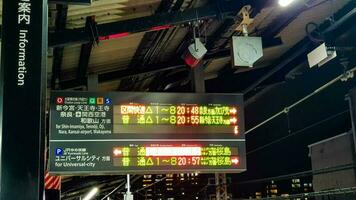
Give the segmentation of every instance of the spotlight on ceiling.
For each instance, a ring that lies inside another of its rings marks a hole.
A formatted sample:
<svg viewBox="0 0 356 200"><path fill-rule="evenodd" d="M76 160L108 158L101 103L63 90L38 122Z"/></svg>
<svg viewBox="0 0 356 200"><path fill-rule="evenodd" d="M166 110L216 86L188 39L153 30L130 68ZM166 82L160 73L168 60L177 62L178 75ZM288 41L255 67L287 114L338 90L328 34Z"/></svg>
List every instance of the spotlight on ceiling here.
<svg viewBox="0 0 356 200"><path fill-rule="evenodd" d="M94 196L98 193L99 189L96 187L95 187L82 199L85 200L89 200L93 199Z"/></svg>
<svg viewBox="0 0 356 200"><path fill-rule="evenodd" d="M279 0L279 5L283 7L285 7L289 5L294 1L296 0Z"/></svg>
<svg viewBox="0 0 356 200"><path fill-rule="evenodd" d="M325 42L318 47L309 53L307 56L310 68L316 66L320 67L337 57L337 53L335 49L335 47L328 47Z"/></svg>

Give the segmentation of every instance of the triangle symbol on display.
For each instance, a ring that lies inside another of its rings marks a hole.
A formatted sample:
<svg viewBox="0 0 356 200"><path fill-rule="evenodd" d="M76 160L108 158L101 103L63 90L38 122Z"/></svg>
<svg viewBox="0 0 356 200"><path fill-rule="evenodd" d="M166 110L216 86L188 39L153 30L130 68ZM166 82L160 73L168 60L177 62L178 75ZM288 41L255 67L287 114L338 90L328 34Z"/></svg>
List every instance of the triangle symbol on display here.
<svg viewBox="0 0 356 200"><path fill-rule="evenodd" d="M153 122L152 118L150 117L152 116L148 116L146 120L146 124L152 124Z"/></svg>
<svg viewBox="0 0 356 200"><path fill-rule="evenodd" d="M146 164L148 166L153 166L154 164L152 158L148 158Z"/></svg>
<svg viewBox="0 0 356 200"><path fill-rule="evenodd" d="M145 114L152 114L153 112L151 107L149 106L148 106L145 112Z"/></svg>

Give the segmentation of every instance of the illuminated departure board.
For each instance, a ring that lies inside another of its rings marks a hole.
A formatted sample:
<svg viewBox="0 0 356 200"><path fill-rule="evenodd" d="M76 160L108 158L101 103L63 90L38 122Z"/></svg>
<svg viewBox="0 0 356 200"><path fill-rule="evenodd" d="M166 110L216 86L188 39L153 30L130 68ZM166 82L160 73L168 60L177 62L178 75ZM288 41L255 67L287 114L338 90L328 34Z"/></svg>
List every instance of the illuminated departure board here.
<svg viewBox="0 0 356 200"><path fill-rule="evenodd" d="M237 173L246 169L243 107L243 100L241 94L209 94L175 93L147 93L125 92L100 93L86 92L64 92L58 91L52 93L50 107L50 173L55 174L96 174L153 173L175 172L179 173L190 172L203 172L207 173L226 172Z"/></svg>
<svg viewBox="0 0 356 200"><path fill-rule="evenodd" d="M148 146L126 147L115 147L113 150L113 160L114 166L131 167L129 166L138 167L165 166L170 166L175 167L179 166L184 167L199 167L204 166L211 167L222 166L228 167L239 164L238 147L218 146L185 145L169 145L171 146L163 145L164 146L156 145L152 145Z"/></svg>
<svg viewBox="0 0 356 200"><path fill-rule="evenodd" d="M114 132L118 133L122 132L129 133L143 132L151 130L152 134L168 132L167 128L173 132L190 133L192 132L197 133L202 133L233 132L235 135L239 133L238 119L237 112L237 108L231 105L213 104L167 104L153 103L146 105L138 104L121 105L116 105L113 107L114 111ZM147 129L148 126L153 126L154 125L155 129ZM209 128L200 128L202 127L211 127Z"/></svg>

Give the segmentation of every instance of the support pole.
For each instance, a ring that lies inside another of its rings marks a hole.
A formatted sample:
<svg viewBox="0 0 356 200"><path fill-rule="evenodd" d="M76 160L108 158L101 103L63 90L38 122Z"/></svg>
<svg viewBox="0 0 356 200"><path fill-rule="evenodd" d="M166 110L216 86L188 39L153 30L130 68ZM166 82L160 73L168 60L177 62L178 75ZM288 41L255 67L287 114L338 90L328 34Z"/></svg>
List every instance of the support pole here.
<svg viewBox="0 0 356 200"><path fill-rule="evenodd" d="M0 82L0 132L1 136L0 140L1 144L0 183L1 187L0 196L0 200L36 200L43 199L44 183L44 165L45 121L46 88L47 38L48 31L47 24L47 16L48 12L46 0L2 0L2 42Z"/></svg>
<svg viewBox="0 0 356 200"><path fill-rule="evenodd" d="M355 121L356 111L355 113L356 97L356 88L352 90L351 90L350 94L347 96L346 100L348 101L349 105L350 114L352 129L353 140L354 148L354 153L356 153L356 136Z"/></svg>
<svg viewBox="0 0 356 200"><path fill-rule="evenodd" d="M216 192L216 200L227 200L228 198L227 187L226 174L224 173L217 173L215 174Z"/></svg>
<svg viewBox="0 0 356 200"><path fill-rule="evenodd" d="M199 93L205 93L205 86L204 69L202 65L201 64L196 67L192 69L191 70L191 76L192 80L191 81L194 92ZM216 200L227 200L227 195L226 174L222 173L215 173L216 196Z"/></svg>
<svg viewBox="0 0 356 200"><path fill-rule="evenodd" d="M130 176L131 175L127 174L127 185L126 183L127 190L126 194L124 196L124 200L132 200L134 199L132 194L130 190Z"/></svg>
<svg viewBox="0 0 356 200"><path fill-rule="evenodd" d="M199 93L205 93L205 84L204 73L204 69L202 65L200 64L192 69L191 70L192 88L194 92Z"/></svg>
<svg viewBox="0 0 356 200"><path fill-rule="evenodd" d="M87 85L87 90L90 91L98 91L99 84L98 83L98 75L96 74L92 74L88 76Z"/></svg>
<svg viewBox="0 0 356 200"><path fill-rule="evenodd" d="M130 193L130 176L131 175L127 174L127 192Z"/></svg>

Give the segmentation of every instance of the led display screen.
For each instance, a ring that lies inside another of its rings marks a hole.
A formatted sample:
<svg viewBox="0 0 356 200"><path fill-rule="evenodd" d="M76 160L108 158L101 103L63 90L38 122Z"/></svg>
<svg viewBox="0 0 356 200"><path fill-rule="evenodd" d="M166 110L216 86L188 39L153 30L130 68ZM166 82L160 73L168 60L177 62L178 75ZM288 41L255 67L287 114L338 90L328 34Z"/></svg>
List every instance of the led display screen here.
<svg viewBox="0 0 356 200"><path fill-rule="evenodd" d="M102 93L84 92L68 92L58 91L51 94L50 105L50 173L55 174L122 174L131 172L138 173L162 173L172 171L179 172L204 172L208 173L223 172L229 172L233 173L244 171L246 167L243 108L243 102L242 95L238 94L151 93L123 92Z"/></svg>

